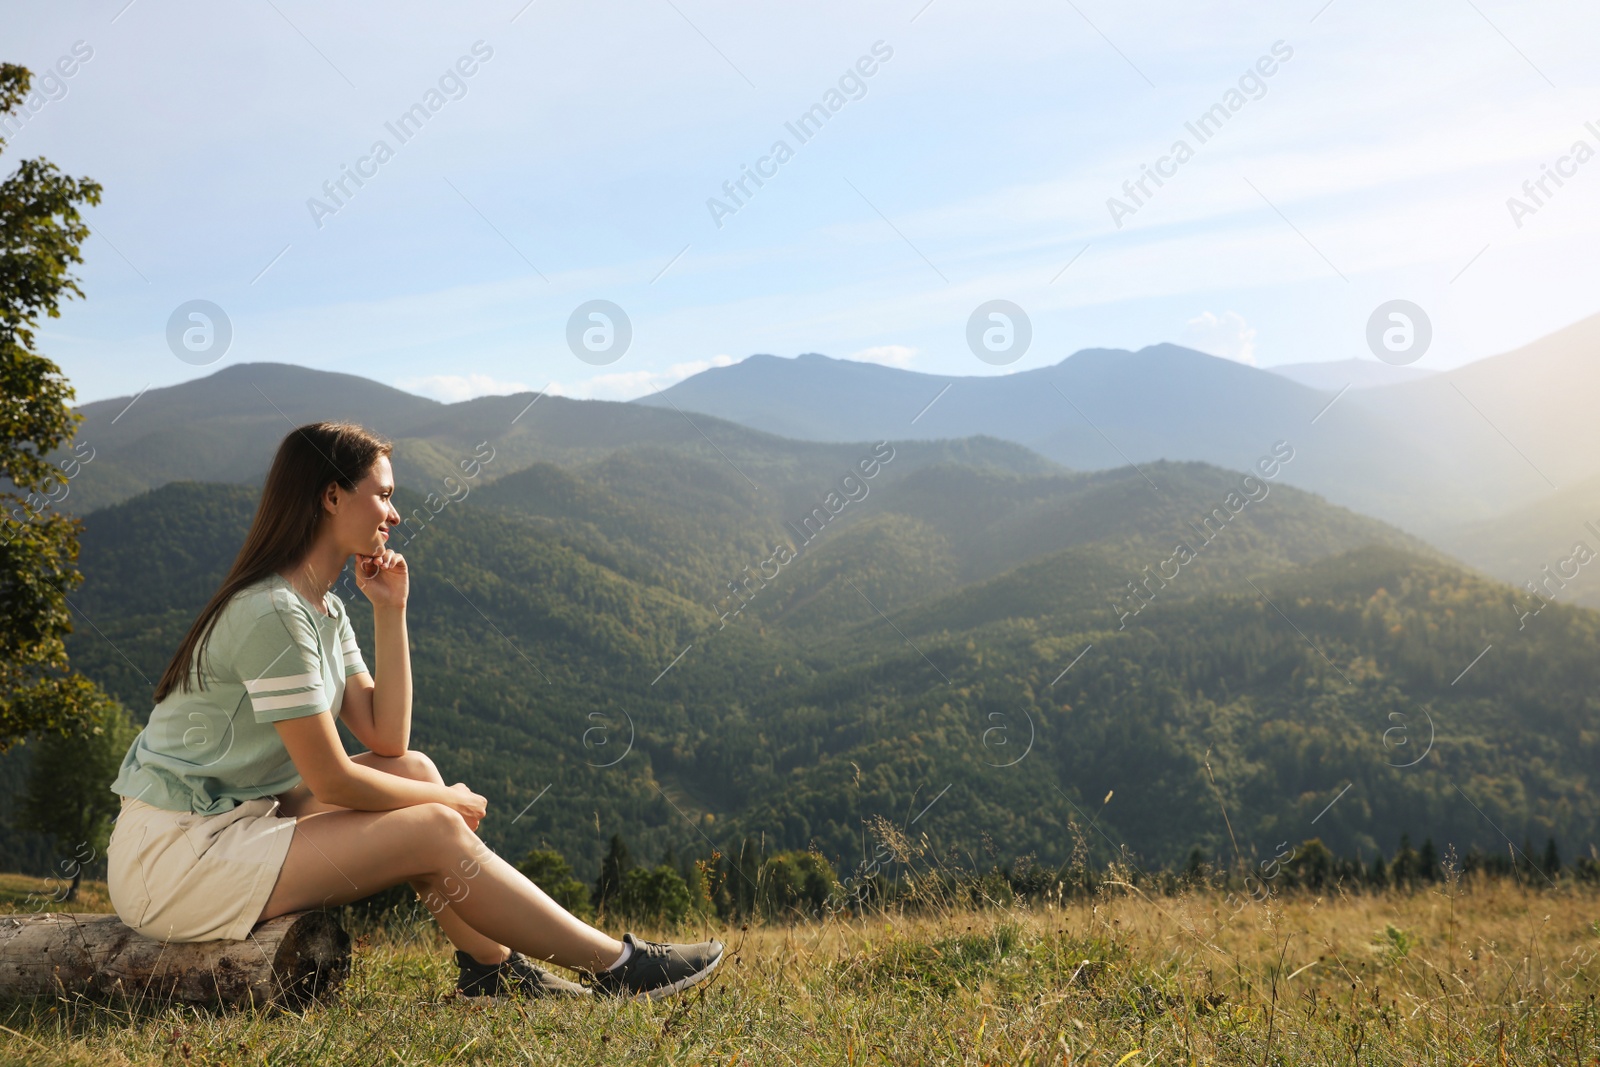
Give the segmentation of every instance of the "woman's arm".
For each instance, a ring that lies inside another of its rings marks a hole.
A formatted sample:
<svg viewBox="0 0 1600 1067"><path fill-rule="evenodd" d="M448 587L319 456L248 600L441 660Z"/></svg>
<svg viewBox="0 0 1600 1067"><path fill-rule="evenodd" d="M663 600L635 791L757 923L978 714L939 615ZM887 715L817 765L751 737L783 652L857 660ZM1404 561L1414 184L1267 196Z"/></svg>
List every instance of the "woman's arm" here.
<svg viewBox="0 0 1600 1067"><path fill-rule="evenodd" d="M323 803L359 810L386 810L426 803L442 803L461 813L473 829L486 812L486 799L471 792L462 782L448 787L434 783L406 778L355 763L347 757L330 711L274 722L293 763L314 797Z"/></svg>
<svg viewBox="0 0 1600 1067"><path fill-rule="evenodd" d="M374 688L371 694L372 741L367 742L369 748L381 755L401 755L409 748L412 706L412 679L405 608L403 603L398 607L374 605Z"/></svg>
<svg viewBox="0 0 1600 1067"><path fill-rule="evenodd" d="M412 706L412 680L405 609L409 588L408 568L404 556L387 548L378 556L356 558L356 583L374 606L374 678L371 685L357 684L354 702L346 719L355 735L375 753L391 756L403 755L409 747ZM345 704L351 704L351 686L347 685ZM371 577L367 577L366 568L375 567ZM344 706L338 712L346 714Z"/></svg>

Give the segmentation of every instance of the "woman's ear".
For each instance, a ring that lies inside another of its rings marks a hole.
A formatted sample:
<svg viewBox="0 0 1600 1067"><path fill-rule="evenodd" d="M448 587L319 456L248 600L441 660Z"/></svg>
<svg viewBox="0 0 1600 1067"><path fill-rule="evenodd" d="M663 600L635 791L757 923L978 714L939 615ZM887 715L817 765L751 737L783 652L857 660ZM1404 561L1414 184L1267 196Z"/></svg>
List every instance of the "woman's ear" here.
<svg viewBox="0 0 1600 1067"><path fill-rule="evenodd" d="M336 513L339 505L339 484L335 481L329 483L324 489L321 500L322 507L331 514Z"/></svg>

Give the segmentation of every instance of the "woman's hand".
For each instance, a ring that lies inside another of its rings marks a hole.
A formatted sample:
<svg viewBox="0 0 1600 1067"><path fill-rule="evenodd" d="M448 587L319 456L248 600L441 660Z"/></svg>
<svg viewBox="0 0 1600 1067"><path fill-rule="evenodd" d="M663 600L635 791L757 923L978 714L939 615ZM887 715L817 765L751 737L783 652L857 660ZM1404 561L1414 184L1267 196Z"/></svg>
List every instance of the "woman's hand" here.
<svg viewBox="0 0 1600 1067"><path fill-rule="evenodd" d="M375 608L404 608L409 592L408 568L404 556L391 549L385 548L375 555L355 554L355 573L357 586L368 598Z"/></svg>
<svg viewBox="0 0 1600 1067"><path fill-rule="evenodd" d="M451 804L463 817L471 830L476 831L486 812L487 802L485 798L475 793L464 783L458 782L448 787L455 797Z"/></svg>

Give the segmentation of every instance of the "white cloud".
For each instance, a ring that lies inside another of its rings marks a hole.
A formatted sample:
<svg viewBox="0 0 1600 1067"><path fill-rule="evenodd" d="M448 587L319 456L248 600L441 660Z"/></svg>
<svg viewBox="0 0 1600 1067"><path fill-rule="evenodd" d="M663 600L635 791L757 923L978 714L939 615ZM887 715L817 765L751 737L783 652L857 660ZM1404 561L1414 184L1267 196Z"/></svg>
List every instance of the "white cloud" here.
<svg viewBox="0 0 1600 1067"><path fill-rule="evenodd" d="M1184 344L1203 352L1254 366L1255 332L1236 311L1228 311L1219 316L1209 310L1187 321L1184 336Z"/></svg>
<svg viewBox="0 0 1600 1067"><path fill-rule="evenodd" d="M854 353L849 358L858 361L875 363L898 368L906 368L918 352L917 348L901 345L886 345L870 347Z"/></svg>
<svg viewBox="0 0 1600 1067"><path fill-rule="evenodd" d="M474 373L465 375L436 375L404 379L397 383L396 387L406 391L425 396L447 403L459 402L485 395L504 395L530 391L536 388L520 381L499 381L485 374Z"/></svg>
<svg viewBox="0 0 1600 1067"><path fill-rule="evenodd" d="M628 400L647 395L714 367L727 367L739 361L727 354L719 354L707 360L696 360L677 363L663 371L641 370L603 374L584 380L570 383L552 382L548 390L550 394L581 399Z"/></svg>

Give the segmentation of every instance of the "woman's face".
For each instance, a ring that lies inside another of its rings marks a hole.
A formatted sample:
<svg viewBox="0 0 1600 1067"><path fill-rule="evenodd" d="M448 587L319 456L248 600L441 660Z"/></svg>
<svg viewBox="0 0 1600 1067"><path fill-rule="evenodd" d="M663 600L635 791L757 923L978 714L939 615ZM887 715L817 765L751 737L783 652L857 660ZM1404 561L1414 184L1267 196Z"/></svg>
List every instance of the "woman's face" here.
<svg viewBox="0 0 1600 1067"><path fill-rule="evenodd" d="M389 529L399 524L401 518L390 502L394 489L391 465L387 456L380 456L369 473L349 493L334 485L337 503L329 506L330 531L343 555L357 554L372 555L382 552L387 542Z"/></svg>

